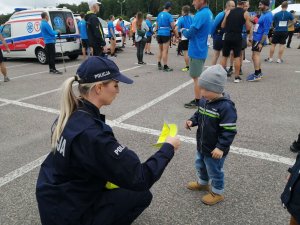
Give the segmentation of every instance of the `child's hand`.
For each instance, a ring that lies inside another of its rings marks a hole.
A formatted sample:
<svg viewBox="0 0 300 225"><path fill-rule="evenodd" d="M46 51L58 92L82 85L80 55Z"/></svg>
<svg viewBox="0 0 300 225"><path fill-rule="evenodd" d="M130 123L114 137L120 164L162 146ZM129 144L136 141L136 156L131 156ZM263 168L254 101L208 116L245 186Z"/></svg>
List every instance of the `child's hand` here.
<svg viewBox="0 0 300 225"><path fill-rule="evenodd" d="M191 130L190 128L192 125L192 121L188 120L187 120L185 124L185 128Z"/></svg>
<svg viewBox="0 0 300 225"><path fill-rule="evenodd" d="M223 155L223 151L219 150L221 149L216 148L210 153L212 154L212 158L217 159L221 159Z"/></svg>

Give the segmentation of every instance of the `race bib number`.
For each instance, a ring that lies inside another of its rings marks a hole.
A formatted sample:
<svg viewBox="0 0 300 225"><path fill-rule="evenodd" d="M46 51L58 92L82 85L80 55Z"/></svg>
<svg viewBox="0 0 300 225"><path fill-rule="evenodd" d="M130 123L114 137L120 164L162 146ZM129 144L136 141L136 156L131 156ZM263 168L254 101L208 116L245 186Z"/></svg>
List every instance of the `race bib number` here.
<svg viewBox="0 0 300 225"><path fill-rule="evenodd" d="M259 24L255 24L254 29L253 28L254 32L257 32L259 27Z"/></svg>
<svg viewBox="0 0 300 225"><path fill-rule="evenodd" d="M286 27L287 25L287 21L279 21L279 27Z"/></svg>

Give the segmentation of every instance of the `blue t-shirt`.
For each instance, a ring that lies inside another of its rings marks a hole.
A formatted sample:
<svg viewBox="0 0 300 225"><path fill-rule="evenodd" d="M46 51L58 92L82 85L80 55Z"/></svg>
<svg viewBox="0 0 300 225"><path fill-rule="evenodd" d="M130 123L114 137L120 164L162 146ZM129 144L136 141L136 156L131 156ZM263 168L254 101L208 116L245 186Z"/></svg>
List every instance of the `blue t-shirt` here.
<svg viewBox="0 0 300 225"><path fill-rule="evenodd" d="M246 26L244 23L242 30L242 37L243 39L247 39L247 33Z"/></svg>
<svg viewBox="0 0 300 225"><path fill-rule="evenodd" d="M86 22L85 20L82 20L78 22L78 27L80 34L80 38L83 39L88 39L87 33Z"/></svg>
<svg viewBox="0 0 300 225"><path fill-rule="evenodd" d="M183 30L183 35L189 39L188 55L192 58L195 59L205 59L207 58L208 50L207 39L208 41L208 36L210 33L213 19L213 15L211 11L208 7L209 6L206 6L197 11L197 12L193 18L193 21L191 26L189 30Z"/></svg>
<svg viewBox="0 0 300 225"><path fill-rule="evenodd" d="M219 13L215 18L214 22L212 24L211 32L212 38L218 40L222 40L223 35L224 33L224 29L221 28L221 24L225 16L225 12L223 11ZM216 29L219 28L221 29Z"/></svg>
<svg viewBox="0 0 300 225"><path fill-rule="evenodd" d="M272 12L268 11L266 12L261 14L260 19L259 17L258 23L254 25L253 40L256 41L261 41L263 35L268 35L270 28L272 24L273 18Z"/></svg>
<svg viewBox="0 0 300 225"><path fill-rule="evenodd" d="M180 29L184 28L189 29L193 21L191 16L189 15L185 15L183 16L178 19L177 25L179 32L180 30Z"/></svg>
<svg viewBox="0 0 300 225"><path fill-rule="evenodd" d="M55 43L56 41L56 35L58 35L58 32L53 30L51 26L49 24L44 18L41 22L40 28L41 30L42 35L44 39L45 44Z"/></svg>
<svg viewBox="0 0 300 225"><path fill-rule="evenodd" d="M274 26L275 27L274 31L285 32L289 31L288 30L288 22L294 20L294 16L290 12L286 11L281 11L277 13L276 13L273 18Z"/></svg>
<svg viewBox="0 0 300 225"><path fill-rule="evenodd" d="M146 32L146 36L148 37L152 36L153 32L153 26L150 20L149 21L147 18L146 23L149 29L150 30Z"/></svg>
<svg viewBox="0 0 300 225"><path fill-rule="evenodd" d="M171 34L171 32L170 32L172 28L171 25L172 22L174 21L172 15L170 13L166 12L162 11L164 12L160 12L157 17L157 24L158 28L157 35L162 36L170 36Z"/></svg>
<svg viewBox="0 0 300 225"><path fill-rule="evenodd" d="M110 38L114 36L115 36L115 28L113 22L114 21L109 21L108 24L108 37ZM114 33L111 33L111 29L113 32Z"/></svg>

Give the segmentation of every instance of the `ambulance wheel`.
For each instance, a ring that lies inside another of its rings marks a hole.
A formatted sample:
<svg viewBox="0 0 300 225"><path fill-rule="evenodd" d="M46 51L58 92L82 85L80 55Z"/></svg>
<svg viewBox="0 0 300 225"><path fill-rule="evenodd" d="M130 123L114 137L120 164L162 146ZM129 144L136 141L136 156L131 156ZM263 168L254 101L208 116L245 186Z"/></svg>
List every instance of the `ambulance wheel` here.
<svg viewBox="0 0 300 225"><path fill-rule="evenodd" d="M46 53L44 49L40 48L37 50L36 51L36 56L38 60L41 64L47 64L48 61Z"/></svg>
<svg viewBox="0 0 300 225"><path fill-rule="evenodd" d="M73 54L68 56L70 58L68 59L75 60L80 56L77 54Z"/></svg>

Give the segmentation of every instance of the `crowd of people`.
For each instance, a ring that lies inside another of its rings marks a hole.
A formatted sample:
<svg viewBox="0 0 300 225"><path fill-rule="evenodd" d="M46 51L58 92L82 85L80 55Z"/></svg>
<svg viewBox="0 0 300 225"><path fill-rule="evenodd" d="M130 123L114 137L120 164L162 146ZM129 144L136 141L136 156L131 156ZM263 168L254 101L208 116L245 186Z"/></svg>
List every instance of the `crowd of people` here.
<svg viewBox="0 0 300 225"><path fill-rule="evenodd" d="M111 128L105 122L105 118L100 112L101 106L110 105L119 92L118 82L130 84L134 82L121 73L117 65L109 57L102 25L97 15L102 4L96 0L89 0L89 11L85 14L81 13L81 19L78 23L84 61L78 69L76 76L67 79L63 85L60 114L52 126L52 151L41 166L37 183L36 194L42 224L131 224L151 203L152 195L149 189L160 177L180 145L179 137L169 137L159 150L145 162L141 163L137 155L132 151L117 141ZM247 76L247 81L258 81L262 79L261 50L266 44L272 24L274 28L269 56L265 61L272 62L276 45L280 44L277 63L283 63L283 55L287 38L290 48L292 27L296 21L293 12L287 12L288 2L281 3L282 10L273 16L269 9L270 0L259 0L260 16L251 16L248 11L250 6L247 0L227 1L224 10L214 18L206 0L193 0L193 5L196 11L195 15L190 16L190 5L182 6L182 15L176 22L170 13L172 9L172 2L166 2L163 9L158 15L154 26L151 20L152 15L148 14L145 20L142 12L138 12L131 22L130 31L136 51L138 64L144 65L144 54L154 55L151 51L151 44L154 33L158 44L157 69L166 72L174 71L169 65L169 48L178 40L179 52L183 52L185 66L181 71L188 72L193 82L193 99L183 106L198 109L185 123L186 130L197 126L197 150L195 164L197 175L196 181L188 182L187 188L194 191L204 191L208 193L200 200L207 205L214 205L224 200L224 163L237 131L237 115L235 104L224 91L227 78L234 74L234 82L239 83L243 74L242 65L245 58L245 50L251 46L254 72ZM290 170L291 175L281 198L284 205L292 215L290 224L295 225L300 224L300 154L295 164ZM60 36L60 31L54 31L48 23L49 17L46 12L42 14L41 30L44 38L49 65L49 74L63 74L55 68L55 39ZM111 15L108 22L108 36L110 44L110 57L116 57L116 29L122 34L122 49L126 44L127 29L121 17L115 25L115 17ZM208 55L208 39L211 34L214 53L210 67L204 71L204 65ZM300 133L298 139L291 147L292 152L300 152ZM9 81L6 70L0 54L1 71L4 76L4 81ZM78 83L78 97L72 90L74 82ZM0 39L9 51L6 42L0 34ZM228 70L227 63L229 57L231 62Z"/></svg>

